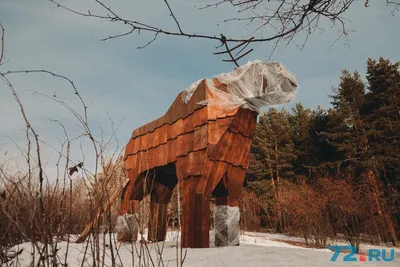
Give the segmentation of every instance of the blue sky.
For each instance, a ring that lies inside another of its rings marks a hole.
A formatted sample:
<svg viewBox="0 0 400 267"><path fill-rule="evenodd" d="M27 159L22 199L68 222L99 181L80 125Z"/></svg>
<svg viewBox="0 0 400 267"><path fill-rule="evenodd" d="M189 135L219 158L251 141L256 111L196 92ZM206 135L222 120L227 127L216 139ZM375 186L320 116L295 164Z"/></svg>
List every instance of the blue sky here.
<svg viewBox="0 0 400 267"><path fill-rule="evenodd" d="M6 29L5 57L9 62L0 67L1 71L20 69L46 69L66 76L73 80L89 107L89 120L96 133L100 135L100 126L106 139L111 135L110 116L116 125L122 122L116 135L123 146L135 128L162 115L168 108L178 93L200 78L210 78L219 73L231 71L232 64L222 62L220 57L214 56L216 43L212 41L163 36L147 48L138 51L137 47L145 44L153 37L146 32L104 42L99 39L125 31L124 25L78 16L56 7L46 0L10 0L0 0L0 21ZM297 78L300 86L295 102L301 102L305 107L315 108L319 105L326 108L330 106L328 94L337 83L342 69L357 70L364 74L367 57L377 58L381 56L395 61L399 60L399 36L400 15L391 16L383 1L373 1L370 8L364 8L364 1L357 1L346 14L348 29L352 29L348 45L343 37L332 46L338 36L338 28L331 26L327 20L322 22L323 32L312 34L303 50L299 50L295 45L280 46L270 59L282 62ZM35 93L59 96L74 108L80 109L78 100L65 81L41 74L29 75L22 74L9 77L17 90L33 125L43 141L54 146L58 144L57 138L63 139L62 130L48 119L58 119L71 126L71 136L76 135L73 117L59 105ZM185 31L239 37L249 34L243 25L235 23L219 23L224 19L235 16L237 9L228 5L199 11L195 6L212 1L169 0L170 4ZM17 150L9 138L21 147L25 146L23 121L18 107L6 86L0 82L0 161L17 162L21 160ZM176 29L163 1L159 0L136 1L120 0L107 2L123 16L162 26L168 29ZM271 50L271 44L253 44L254 51L243 62L256 59L265 60ZM60 1L71 7L86 11L89 7L92 11L99 10L92 0ZM56 153L44 145L43 152L48 173L54 173ZM82 149L86 155L93 153L86 143L81 150L79 142L73 148L72 158L75 162L83 159ZM284 106L291 109L293 103ZM268 34L268 29L263 33Z"/></svg>

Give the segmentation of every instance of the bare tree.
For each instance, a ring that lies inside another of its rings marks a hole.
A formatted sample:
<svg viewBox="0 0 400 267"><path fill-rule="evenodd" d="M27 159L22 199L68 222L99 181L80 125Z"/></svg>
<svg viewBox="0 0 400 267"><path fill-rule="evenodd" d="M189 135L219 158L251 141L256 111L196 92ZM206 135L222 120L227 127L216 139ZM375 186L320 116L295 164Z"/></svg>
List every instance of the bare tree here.
<svg viewBox="0 0 400 267"><path fill-rule="evenodd" d="M184 37L194 39L206 39L220 43L224 51L213 54L229 54L230 59L223 61L234 62L237 66L237 61L252 51L242 52L251 43L274 42L272 53L279 44L286 44L295 43L301 50L311 34L321 29L322 20L328 21L334 26L338 26L340 30L338 39L342 37L347 38L348 34L345 15L349 8L358 1L354 0L221 0L200 7L197 9L224 8L227 4L237 8L237 16L226 19L222 22L227 23L234 21L241 22L253 28L241 38L230 37L223 34L214 34L206 35L186 31L184 26L179 21L177 16L168 0L162 0L176 26L176 30L168 30L160 25L155 25L119 15L111 6L106 4L104 0L92 0L103 12L97 13L87 10L87 12L80 11L79 7L66 6L57 0L50 0L58 7L78 15L122 24L126 29L123 33L106 37L102 41L125 36L135 33L148 32L153 34L153 38L137 49L145 48L154 42L160 34L177 37ZM393 13L397 11L400 5L400 0L386 0L386 5ZM232 55L228 45L236 44L246 44L236 55ZM303 33L303 39L299 45L293 38ZM374 6L368 0L364 0L364 8ZM268 32L267 36L264 31Z"/></svg>

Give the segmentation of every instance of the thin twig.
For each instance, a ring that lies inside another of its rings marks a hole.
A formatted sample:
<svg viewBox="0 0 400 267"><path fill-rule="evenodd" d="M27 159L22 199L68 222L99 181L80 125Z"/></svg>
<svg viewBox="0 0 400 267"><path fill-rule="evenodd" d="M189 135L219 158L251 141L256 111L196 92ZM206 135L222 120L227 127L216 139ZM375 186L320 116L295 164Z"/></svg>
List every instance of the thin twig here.
<svg viewBox="0 0 400 267"><path fill-rule="evenodd" d="M175 22L176 23L180 33L183 34L183 32L179 23L172 10L167 0L164 0L164 1L168 8L170 12L170 14L173 18Z"/></svg>
<svg viewBox="0 0 400 267"><path fill-rule="evenodd" d="M0 60L0 65L2 65L2 61L4 57L4 40L5 30L1 23L0 22L1 36L1 45Z"/></svg>

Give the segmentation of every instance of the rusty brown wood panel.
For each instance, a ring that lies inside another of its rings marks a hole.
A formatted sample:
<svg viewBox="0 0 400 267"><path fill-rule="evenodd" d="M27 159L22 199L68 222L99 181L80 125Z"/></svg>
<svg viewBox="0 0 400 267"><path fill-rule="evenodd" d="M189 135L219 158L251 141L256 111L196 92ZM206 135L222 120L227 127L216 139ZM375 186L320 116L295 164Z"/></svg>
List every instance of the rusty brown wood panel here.
<svg viewBox="0 0 400 267"><path fill-rule="evenodd" d="M167 162L170 163L176 161L177 149L177 139L172 139L174 140L169 141L167 145L166 143L168 153L165 155L167 158Z"/></svg>
<svg viewBox="0 0 400 267"><path fill-rule="evenodd" d="M206 107L197 110L190 116L182 120L181 119L177 121L172 125L166 124L161 127L156 129L152 132L147 133L147 134L135 137L130 140L126 148L125 159L130 155L138 153L140 151L145 151L167 143L176 138L187 133L195 131L196 128L203 125L207 123L207 111Z"/></svg>
<svg viewBox="0 0 400 267"><path fill-rule="evenodd" d="M234 160L232 162L234 166L240 166L246 169L248 168L250 158L250 154L252 142L252 138L248 137L247 137L245 138L244 139L244 143L240 148L238 147L231 153L235 155L235 156Z"/></svg>
<svg viewBox="0 0 400 267"><path fill-rule="evenodd" d="M224 175L227 170L228 165L224 162L207 160L206 165L205 165L203 174L200 179L197 189L196 193L201 194L211 194L212 191Z"/></svg>
<svg viewBox="0 0 400 267"><path fill-rule="evenodd" d="M230 166L228 169L227 178L228 176L228 196L233 199L237 199L239 198L241 194L241 190L243 186L243 183L245 178L246 170L239 167Z"/></svg>
<svg viewBox="0 0 400 267"><path fill-rule="evenodd" d="M226 156L230 151L230 147L232 147L234 139L236 135L236 134L226 131L220 140L214 148L211 155L210 154L210 159L214 161L225 161L227 162Z"/></svg>
<svg viewBox="0 0 400 267"><path fill-rule="evenodd" d="M195 233L194 238L194 248L201 248L209 246L209 217L210 213L209 208L209 199L208 195L204 194L196 194L195 201L195 207L194 205L195 213L195 219L194 217L195 224L194 229Z"/></svg>
<svg viewBox="0 0 400 267"><path fill-rule="evenodd" d="M148 237L149 241L157 242L162 241L164 241L166 236L167 230L168 204L157 203L157 202L152 200L150 203L150 218L149 233Z"/></svg>
<svg viewBox="0 0 400 267"><path fill-rule="evenodd" d="M168 110L165 115L145 125L134 130L132 137L134 137L142 135L166 124L172 124L178 120L186 117L193 113L197 109L203 106L196 104L199 102L206 99L207 95L206 94L206 90L205 79L199 85L190 100L187 104L183 103L182 98L182 92L178 94L178 95Z"/></svg>
<svg viewBox="0 0 400 267"><path fill-rule="evenodd" d="M208 144L208 124L204 124L200 126L195 128L194 136L194 140L193 150L195 151L207 148Z"/></svg>
<svg viewBox="0 0 400 267"><path fill-rule="evenodd" d="M130 154L134 154L131 152L133 152L134 144L135 144L134 139L131 138L128 142L128 143L125 148L124 159L125 160L127 159Z"/></svg>
<svg viewBox="0 0 400 267"><path fill-rule="evenodd" d="M220 107L216 105L209 105L208 108L208 119L211 120L215 120L219 118L230 117L235 116L239 108L237 107L232 108L224 107Z"/></svg>
<svg viewBox="0 0 400 267"><path fill-rule="evenodd" d="M246 137L239 134L235 134L228 131L223 135L220 141L213 149L210 156L209 155L210 160L215 161L219 161L223 162L228 163L233 166L238 166L244 169L248 167L249 162L252 139L250 137Z"/></svg>
<svg viewBox="0 0 400 267"><path fill-rule="evenodd" d="M194 209L196 202L196 189L199 178L197 177L188 177L187 179L183 179L181 183L182 189L182 204L183 202L182 211L182 238L181 243L182 241L182 247L194 247L195 233L195 209Z"/></svg>
<svg viewBox="0 0 400 267"><path fill-rule="evenodd" d="M216 200L216 205L228 205L232 207L236 207L239 206L239 199L237 198L231 198L227 196L223 196L225 197L217 197Z"/></svg>
<svg viewBox="0 0 400 267"><path fill-rule="evenodd" d="M179 135L177 139L177 157L179 157L186 156L189 152L193 151L194 143L194 132L190 132L182 135Z"/></svg>
<svg viewBox="0 0 400 267"><path fill-rule="evenodd" d="M252 137L254 133L257 115L254 111L248 109L240 108L237 114L237 115L229 128L229 131L236 133L238 133L248 137Z"/></svg>
<svg viewBox="0 0 400 267"><path fill-rule="evenodd" d="M167 142L156 147L148 149L147 151L141 151L137 154L129 155L125 162L126 169L138 168L142 171L177 161L177 157L186 157L189 153L194 155L189 155L188 160L199 165L199 160L192 159L199 153L194 153L199 150L203 150L201 156L202 160L206 157L207 139L207 124L204 124L190 132L179 136L175 139ZM193 172L197 173L198 168L194 167L193 166L194 172L188 171L194 175L200 175ZM138 162L138 154L141 154L141 158Z"/></svg>
<svg viewBox="0 0 400 267"><path fill-rule="evenodd" d="M125 166L125 168L127 171L131 170L136 163L136 161L137 155L131 155L127 156L127 157L124 162Z"/></svg>
<svg viewBox="0 0 400 267"><path fill-rule="evenodd" d="M201 149L203 150L194 151L183 157L178 157L176 163L176 172L178 179L185 179L189 177L196 176L201 176L203 173L204 166L206 162L207 154L207 150L205 149Z"/></svg>
<svg viewBox="0 0 400 267"><path fill-rule="evenodd" d="M232 122L234 118L235 117L224 117L226 118L221 118L213 121L209 121L208 124L208 144L213 145L217 144L220 140L224 133Z"/></svg>
<svg viewBox="0 0 400 267"><path fill-rule="evenodd" d="M242 153L245 150L247 141L248 142L252 142L250 138L239 134L235 134L233 139L232 140L232 144L226 149L228 150L225 155L225 157L226 161L231 163L236 166L242 165L242 156L244 157L248 155Z"/></svg>
<svg viewBox="0 0 400 267"><path fill-rule="evenodd" d="M248 125L250 124L254 124L256 118L255 113L251 111L246 109L240 108L237 114L219 141L215 147L214 147L210 156L210 160L228 162L233 165L238 166L245 167L246 164L248 164L249 151L251 144L251 140L254 133L254 127Z"/></svg>

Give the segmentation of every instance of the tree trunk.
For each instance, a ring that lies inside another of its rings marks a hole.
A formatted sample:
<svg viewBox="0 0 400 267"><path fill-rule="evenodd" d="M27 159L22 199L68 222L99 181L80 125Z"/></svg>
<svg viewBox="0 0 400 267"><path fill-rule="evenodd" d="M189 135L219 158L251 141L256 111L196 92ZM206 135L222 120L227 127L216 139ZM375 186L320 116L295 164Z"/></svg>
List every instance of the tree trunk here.
<svg viewBox="0 0 400 267"><path fill-rule="evenodd" d="M282 212L280 202L280 175L278 167L279 162L278 147L276 141L274 143L274 147L276 166L276 174L275 172L276 178L276 185L275 190L276 202L276 206L278 217L277 231L280 233L281 233L283 229L282 220Z"/></svg>
<svg viewBox="0 0 400 267"><path fill-rule="evenodd" d="M378 214L383 216L389 236L390 236L393 246L398 246L398 241L393 223L391 217L387 212L385 208L385 204L383 208L380 201L380 192L381 192L378 181L376 176L372 170L369 170L368 173L367 178L368 176L368 182L371 186ZM386 200L382 200L383 203Z"/></svg>

